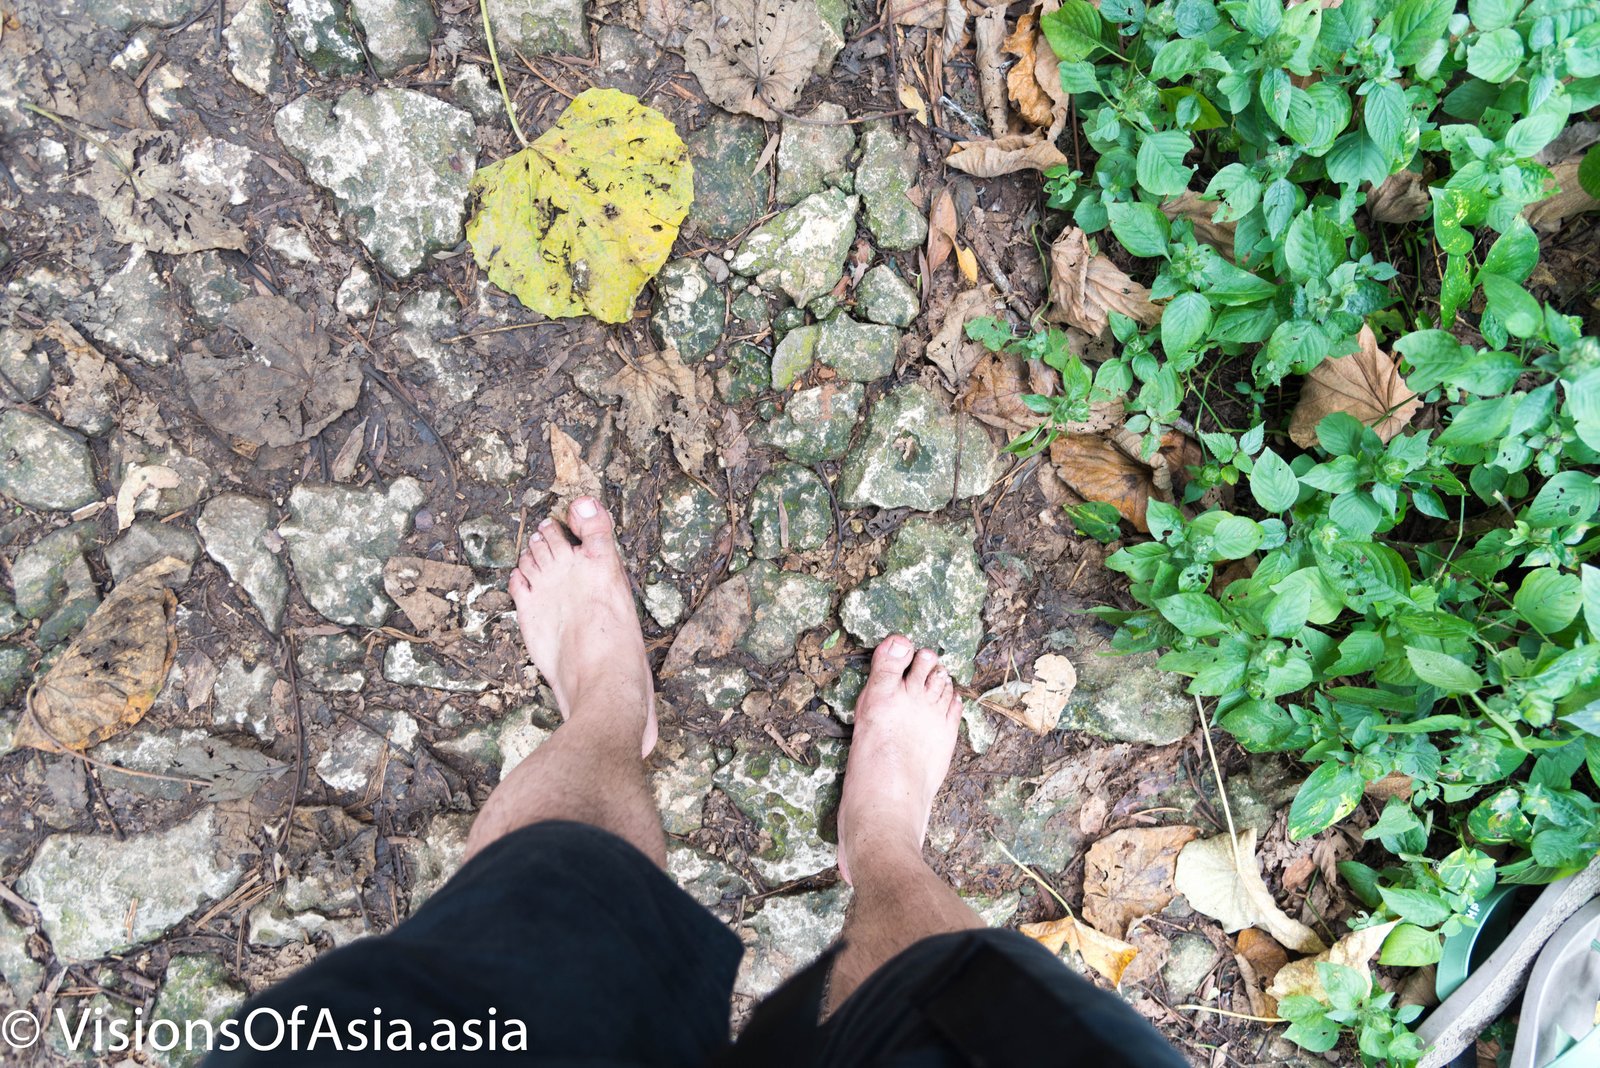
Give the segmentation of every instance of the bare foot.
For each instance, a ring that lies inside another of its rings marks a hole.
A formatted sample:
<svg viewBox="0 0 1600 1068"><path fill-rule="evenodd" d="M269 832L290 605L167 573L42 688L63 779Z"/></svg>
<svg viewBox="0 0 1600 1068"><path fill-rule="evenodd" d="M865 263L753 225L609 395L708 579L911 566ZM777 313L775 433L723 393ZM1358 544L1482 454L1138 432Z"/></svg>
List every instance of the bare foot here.
<svg viewBox="0 0 1600 1068"><path fill-rule="evenodd" d="M616 718L618 729L639 733L642 753L648 755L658 738L652 681L631 590L616 549L611 515L593 498L580 497L569 506L568 525L580 543L574 546L558 521L547 517L532 536L509 580L509 591L516 606L520 629L532 660L554 693L563 719L601 715Z"/></svg>
<svg viewBox="0 0 1600 1068"><path fill-rule="evenodd" d="M949 675L931 648L912 653L912 642L896 634L885 639L874 652L870 673L856 707L855 723L839 815L839 855L841 875L850 883L852 860L899 850L919 858L933 802L949 768L957 736L962 705Z"/></svg>

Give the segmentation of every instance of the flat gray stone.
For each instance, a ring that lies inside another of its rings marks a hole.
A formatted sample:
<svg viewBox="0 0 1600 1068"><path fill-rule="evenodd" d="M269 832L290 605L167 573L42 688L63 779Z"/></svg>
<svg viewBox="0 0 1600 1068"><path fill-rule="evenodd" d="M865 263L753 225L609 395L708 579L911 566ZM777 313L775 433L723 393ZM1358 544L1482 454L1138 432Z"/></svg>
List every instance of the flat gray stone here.
<svg viewBox="0 0 1600 1068"><path fill-rule="evenodd" d="M741 642L741 647L761 662L771 664L792 656L801 634L826 622L831 604L832 585L824 580L800 573L780 570L768 562L758 560L747 567L740 575L748 585L752 609L751 623Z"/></svg>
<svg viewBox="0 0 1600 1068"><path fill-rule="evenodd" d="M235 654L227 658L219 668L213 685L211 707L214 725L220 728L245 731L269 742L277 737L276 714L279 710L274 692L281 677L269 659L264 657L247 662L243 656Z"/></svg>
<svg viewBox="0 0 1600 1068"><path fill-rule="evenodd" d="M755 686L755 682L745 670L735 665L718 665L696 664L684 669L677 677L694 698L710 709L719 712L738 707L742 700Z"/></svg>
<svg viewBox="0 0 1600 1068"><path fill-rule="evenodd" d="M214 1029L231 1017L245 999L245 990L235 981L219 959L213 955L179 954L169 959L160 991L151 1012L150 1020L171 1020L183 1027L190 1021L207 1021ZM205 1050L197 1048L189 1051L181 1041L174 1049L158 1055L169 1068L191 1068L203 1061Z"/></svg>
<svg viewBox="0 0 1600 1068"><path fill-rule="evenodd" d="M353 88L333 103L307 94L279 111L273 125L283 146L303 164L311 180L331 192L341 219L386 271L398 278L409 277L435 252L455 247L461 242L468 190L476 167L476 133L470 114L428 95L407 89L381 88L367 94Z"/></svg>
<svg viewBox="0 0 1600 1068"><path fill-rule="evenodd" d="M253 291L234 271L216 250L208 250L180 257L172 272L173 278L186 298L196 320L209 330L214 330L221 326L230 307L252 295Z"/></svg>
<svg viewBox="0 0 1600 1068"><path fill-rule="evenodd" d="M8 400L30 402L38 400L51 388L52 374L48 355L43 347L34 347L35 337L34 332L18 327L0 327L0 370L4 376L0 381L0 397Z"/></svg>
<svg viewBox="0 0 1600 1068"><path fill-rule="evenodd" d="M771 747L741 741L733 759L716 771L714 782L742 812L760 827L771 844L751 857L751 863L764 880L774 885L810 876L832 867L836 862L836 845L823 840L820 831L827 812L837 806L846 746L837 740L825 739L817 743L819 762L814 768L796 762Z"/></svg>
<svg viewBox="0 0 1600 1068"><path fill-rule="evenodd" d="M94 540L95 526L90 522L79 522L51 531L18 553L12 562L11 575L16 610L26 619L43 619L58 609L71 597L94 589L94 581L82 554Z"/></svg>
<svg viewBox="0 0 1600 1068"><path fill-rule="evenodd" d="M483 515L464 521L458 529L465 557L472 567L489 570L508 569L516 565L519 553L515 534L507 524L492 516Z"/></svg>
<svg viewBox="0 0 1600 1068"><path fill-rule="evenodd" d="M512 56L519 51L525 55L564 53L588 56L590 50L583 0L488 0L489 16L494 29L497 49L502 57Z"/></svg>
<svg viewBox="0 0 1600 1068"><path fill-rule="evenodd" d="M827 384L790 394L782 413L771 421L758 439L763 443L782 450L790 459L809 464L842 457L846 452L865 397L865 388L858 383Z"/></svg>
<svg viewBox="0 0 1600 1068"><path fill-rule="evenodd" d="M768 898L760 910L745 921L745 926L754 936L742 961L734 992L755 998L764 998L818 957L842 932L851 895L850 887L842 883L828 889Z"/></svg>
<svg viewBox="0 0 1600 1068"><path fill-rule="evenodd" d="M752 889L742 876L725 863L693 847L674 842L668 842L666 871L686 892L703 906L709 908L752 894Z"/></svg>
<svg viewBox="0 0 1600 1068"><path fill-rule="evenodd" d="M916 382L897 387L877 401L869 416L866 434L846 460L840 476L838 493L843 507L908 507L921 511L939 511L953 500L983 494L1004 471L1004 456L976 421L959 417L929 390Z"/></svg>
<svg viewBox="0 0 1600 1068"><path fill-rule="evenodd" d="M783 463L773 468L757 483L749 505L749 517L754 543L753 554L762 559L775 559L788 552L800 552L824 546L835 529L830 493L821 479L806 467L793 463Z"/></svg>
<svg viewBox="0 0 1600 1068"><path fill-rule="evenodd" d="M1198 989L1217 962L1220 954L1210 940L1199 934L1186 932L1172 938L1166 963L1161 967L1161 975L1171 997L1181 1002Z"/></svg>
<svg viewBox="0 0 1600 1068"><path fill-rule="evenodd" d="M726 316L726 298L699 260L685 257L668 262L656 277L650 322L652 332L660 345L673 347L685 364L698 363L715 348L722 335Z"/></svg>
<svg viewBox="0 0 1600 1068"><path fill-rule="evenodd" d="M385 679L398 685L415 686L460 693L476 693L487 689L488 683L482 679L459 678L439 660L426 652L425 647L413 642L396 641L386 649L383 668Z"/></svg>
<svg viewBox="0 0 1600 1068"><path fill-rule="evenodd" d="M286 0L284 28L289 42L307 65L325 78L360 73L364 66L361 49L350 27L348 8L342 0Z"/></svg>
<svg viewBox="0 0 1600 1068"><path fill-rule="evenodd" d="M460 867L475 814L468 812L445 812L432 817L422 835L408 849L414 878L410 889L409 904L410 912L414 914L421 905L448 881Z"/></svg>
<svg viewBox="0 0 1600 1068"><path fill-rule="evenodd" d="M848 114L841 105L823 102L803 118L812 121L803 123L790 119L784 119L777 156L778 172L776 193L779 203L793 204L832 185L852 191L853 177L845 164L855 145L854 127L843 123Z"/></svg>
<svg viewBox="0 0 1600 1068"><path fill-rule="evenodd" d="M811 369L814 364L821 326L815 324L799 326L785 333L772 354L770 379L773 389L786 390Z"/></svg>
<svg viewBox="0 0 1600 1068"><path fill-rule="evenodd" d="M276 44L276 19L270 0L245 0L224 31L229 53L229 69L235 80L258 95L266 95L281 81L282 71Z"/></svg>
<svg viewBox="0 0 1600 1068"><path fill-rule="evenodd" d="M166 830L143 832L120 841L110 835L52 834L41 843L33 861L16 884L20 894L39 908L45 931L58 957L64 962L93 960L133 946L165 931L198 908L223 897L233 888L243 870L235 858L222 865L214 858L219 834L215 806L207 806L190 818Z"/></svg>
<svg viewBox="0 0 1600 1068"><path fill-rule="evenodd" d="M698 735L685 735L689 742L678 755L652 771L653 789L665 831L672 835L687 835L702 828L704 802L713 784L713 777L719 765L714 748L708 740Z"/></svg>
<svg viewBox="0 0 1600 1068"><path fill-rule="evenodd" d="M838 315L819 325L815 356L819 362L835 370L842 379L858 382L871 382L893 373L901 332L892 326L862 323L843 315Z"/></svg>
<svg viewBox="0 0 1600 1068"><path fill-rule="evenodd" d="M374 70L381 76L389 77L408 67L426 62L431 56L431 40L438 27L429 0L349 0L349 10L352 21L362 29L367 52L371 58Z"/></svg>
<svg viewBox="0 0 1600 1068"><path fill-rule="evenodd" d="M196 523L208 555L226 570L229 576L246 594L272 632L276 633L281 625L288 595L288 575L282 559L268 545L277 510L268 501L236 493L223 493L206 502Z"/></svg>
<svg viewBox="0 0 1600 1068"><path fill-rule="evenodd" d="M682 619L687 609L687 604L682 594L675 585L666 581L647 583L643 589L643 600L646 610L654 621L663 628L670 628Z"/></svg>
<svg viewBox="0 0 1600 1068"><path fill-rule="evenodd" d="M353 264L335 292L335 305L338 311L353 319L364 319L371 315L377 305L382 293L376 277L365 264L358 262Z"/></svg>
<svg viewBox="0 0 1600 1068"><path fill-rule="evenodd" d="M717 370L716 381L718 392L724 402L730 405L737 405L764 393L770 388L769 357L761 348L748 342L741 342L732 346L725 363Z"/></svg>
<svg viewBox="0 0 1600 1068"><path fill-rule="evenodd" d="M918 155L914 147L899 139L886 124L874 123L869 126L862 138L862 158L856 172L855 187L862 200L868 227L880 249L907 250L920 247L927 237L926 209L911 197L918 175Z"/></svg>
<svg viewBox="0 0 1600 1068"><path fill-rule="evenodd" d="M730 265L738 274L754 278L763 289L785 292L798 306L830 292L843 275L844 261L855 238L858 198L830 189L806 198L756 229L744 240Z"/></svg>
<svg viewBox="0 0 1600 1068"><path fill-rule="evenodd" d="M5 913L0 913L0 978L4 984L0 991L9 988L12 1006L26 1005L44 977L44 965L34 961L27 951L28 929L16 924Z"/></svg>
<svg viewBox="0 0 1600 1068"><path fill-rule="evenodd" d="M684 138L694 170L695 196L687 218L687 228L716 240L726 240L738 236L766 211L767 203L767 179L765 171L757 172L755 166L766 144L767 136L763 123L747 116L715 112L703 128L688 132Z"/></svg>
<svg viewBox="0 0 1600 1068"><path fill-rule="evenodd" d="M43 510L72 510L99 499L89 448L80 438L48 419L13 407L0 415L0 493L27 507Z"/></svg>
<svg viewBox="0 0 1600 1068"><path fill-rule="evenodd" d="M497 87L484 67L470 63L460 63L451 82L451 95L456 104L471 113L476 121L482 124L505 123L504 103Z"/></svg>
<svg viewBox="0 0 1600 1068"><path fill-rule="evenodd" d="M205 0L86 0L82 7L82 13L96 22L118 31L126 31L146 27L165 28L175 26L188 20L203 8Z"/></svg>
<svg viewBox="0 0 1600 1068"><path fill-rule="evenodd" d="M314 766L318 777L332 789L345 794L364 794L383 757L384 750L391 746L407 754L416 740L418 725L412 717L402 712L386 710L368 710L364 718L376 729L344 719L339 720L340 732Z"/></svg>
<svg viewBox="0 0 1600 1068"><path fill-rule="evenodd" d="M364 686L366 677L362 666L365 660L366 648L360 640L349 634L308 636L300 641L296 650L296 665L300 681L314 690L329 692L357 692Z"/></svg>
<svg viewBox="0 0 1600 1068"><path fill-rule="evenodd" d="M1185 692L1185 679L1157 668L1155 653L1127 656L1087 655L1073 659L1078 671L1078 683L1066 704L1057 726L1061 729L1079 730L1107 740L1134 742L1155 746L1170 745L1186 737L1195 725L1195 700Z"/></svg>
<svg viewBox="0 0 1600 1068"><path fill-rule="evenodd" d="M970 521L943 525L919 517L905 522L882 559L882 572L844 596L840 617L846 629L866 646L875 646L891 633L905 634L918 646L937 649L953 677L964 683L970 679L984 631L982 613L988 583L973 547L975 532Z"/></svg>
<svg viewBox="0 0 1600 1068"><path fill-rule="evenodd" d="M27 650L19 646L0 643L0 700L9 699L17 694L29 677L29 662L31 658ZM14 724L0 720L0 748L9 749Z"/></svg>
<svg viewBox="0 0 1600 1068"><path fill-rule="evenodd" d="M183 326L166 285L157 272L149 255L142 246L134 246L126 263L101 286L98 297L83 324L86 333L103 345L152 365L163 365L171 359L183 334Z"/></svg>
<svg viewBox="0 0 1600 1068"><path fill-rule="evenodd" d="M481 384L464 349L444 342L442 338L456 331L460 310L455 297L441 286L417 291L402 304L397 314L399 340L424 378L432 382L443 399L451 405L464 403L472 399Z"/></svg>
<svg viewBox="0 0 1600 1068"><path fill-rule="evenodd" d="M413 513L425 498L419 482L407 475L393 481L387 492L323 484L298 484L289 496L290 519L278 529L288 547L301 588L314 609L336 623L381 627L394 607L383 591L382 573L385 562L398 551L403 538L410 532Z"/></svg>
<svg viewBox="0 0 1600 1068"><path fill-rule="evenodd" d="M663 488L658 516L661 535L661 559L670 567L683 572L691 571L715 545L718 533L727 520L726 508L718 498L689 478L680 476Z"/></svg>
<svg viewBox="0 0 1600 1068"><path fill-rule="evenodd" d="M174 573L173 581L178 587L188 582L191 568L199 552L199 543L192 532L174 523L164 523L149 519L138 519L104 551L105 561L115 581L120 582L150 564L169 556L183 560L186 566Z"/></svg>
<svg viewBox="0 0 1600 1068"><path fill-rule="evenodd" d="M879 264L869 270L855 289L856 310L861 316L872 322L901 327L910 326L920 309L920 301L915 291L900 276L893 267L887 264Z"/></svg>

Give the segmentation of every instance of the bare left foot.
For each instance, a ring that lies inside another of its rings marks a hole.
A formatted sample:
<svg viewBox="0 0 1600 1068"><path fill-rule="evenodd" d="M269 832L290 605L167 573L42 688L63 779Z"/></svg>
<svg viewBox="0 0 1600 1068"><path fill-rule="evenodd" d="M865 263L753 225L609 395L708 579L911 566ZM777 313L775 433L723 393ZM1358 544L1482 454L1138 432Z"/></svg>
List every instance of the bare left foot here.
<svg viewBox="0 0 1600 1068"><path fill-rule="evenodd" d="M574 546L559 522L550 517L542 522L509 578L509 591L516 606L518 622L531 658L553 691L563 718L606 716L616 721L616 729L639 737L643 756L653 749L657 736L652 680L632 593L615 545L613 519L595 499L582 496L569 506L568 525L579 543Z"/></svg>

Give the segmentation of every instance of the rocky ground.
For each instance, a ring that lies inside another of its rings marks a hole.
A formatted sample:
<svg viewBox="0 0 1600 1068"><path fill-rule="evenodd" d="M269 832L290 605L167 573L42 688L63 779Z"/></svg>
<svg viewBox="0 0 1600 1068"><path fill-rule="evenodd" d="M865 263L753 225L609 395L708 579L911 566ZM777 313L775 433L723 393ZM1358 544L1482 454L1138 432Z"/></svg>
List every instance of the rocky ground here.
<svg viewBox="0 0 1600 1068"><path fill-rule="evenodd" d="M950 266L923 284L929 194L944 185L940 147L906 115L858 123L892 105L876 13L836 7L833 50L798 110L811 121L761 122L708 105L677 56L642 34L635 5L546 0L491 2L524 128L541 131L581 89L614 85L670 116L692 151L696 200L671 259L630 324L541 319L480 278L462 236L472 172L514 150L472 4L459 0L93 0L62 6L23 0L7 9L0 45L1 278L0 547L0 742L18 725L29 681L44 674L112 588L153 560L180 557L175 664L140 723L79 758L20 748L0 758L0 1001L121 1015L219 1014L325 950L398 923L450 874L475 811L496 782L557 725L550 699L521 651L503 582L528 524L579 492L599 492L616 511L662 687L663 741L652 760L676 877L747 941L737 1009L803 964L839 931L850 892L837 877L831 820L867 649L892 630L941 648L969 698L962 744L929 837L933 863L996 925L1060 915L1001 845L1079 904L1085 846L1118 829L1172 823L1221 828L1191 700L1147 659L1102 659L1106 635L1081 609L1119 599L1096 544L1074 536L1028 463L1017 465L928 345L959 285ZM1143 961L1122 992L1201 1064L1280 1059L1268 1032L1172 1006L1214 1000L1239 981L1230 942L1177 897L1133 935ZM1037 182L956 180L955 202L1000 300L1026 309L1042 301ZM1262 830L1270 880L1293 861L1276 814L1296 785L1286 768L1224 749L1235 818ZM1042 738L996 712L1027 690L1035 660L1065 653L1080 675L1057 729ZM241 332L271 328L309 400L285 411L262 379L238 378ZM140 159L140 181L171 190L158 219L119 197L107 144ZM948 122L981 111L970 69L946 74ZM189 252L201 224L233 227L238 240ZM1286 899L1309 915L1330 903L1303 884Z"/></svg>

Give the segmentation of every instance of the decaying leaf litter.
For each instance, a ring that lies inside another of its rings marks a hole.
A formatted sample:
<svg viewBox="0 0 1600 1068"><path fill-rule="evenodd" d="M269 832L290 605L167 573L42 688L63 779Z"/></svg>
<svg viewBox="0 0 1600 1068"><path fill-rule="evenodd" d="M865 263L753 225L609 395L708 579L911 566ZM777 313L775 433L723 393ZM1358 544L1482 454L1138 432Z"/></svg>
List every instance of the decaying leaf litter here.
<svg viewBox="0 0 1600 1068"><path fill-rule="evenodd" d="M747 755L779 761L797 787L836 763L879 603L914 595L895 569L928 562L979 578L960 620L918 604L930 633L984 633L963 680L972 700L956 767L932 825L934 864L988 914L1082 958L1185 1049L1255 1052L1270 1036L1246 1020L1174 1009L1186 1001L1262 1016L1297 975L1282 963L1336 943L1352 905L1323 879L1292 881L1319 843L1289 843L1280 813L1293 770L1222 747L1228 795L1250 827L1233 833L1189 705L1148 663L1102 661L1107 633L1081 611L1128 601L1058 506L1085 498L1113 503L1137 528L1148 499L1178 500L1192 438L1147 457L1098 413L1039 457L1006 460L998 448L1038 422L1022 395L1048 393L1055 373L1027 355L988 351L962 336L967 320L998 312L1059 323L1088 356L1106 341L1107 310L1154 320L1147 289L1042 208L1035 173L1081 150L1031 10L897 2L879 11L804 3L567 5L544 35L501 29L498 53L529 149L506 124L474 5L445 4L398 49L340 4L314 36L257 1L92 8L65 17L24 2L0 38L6 97L38 105L7 128L0 275L6 283L3 338L7 599L0 607L0 683L10 690L12 752L0 761L0 880L40 897L64 893L50 842L71 838L115 864L120 843L169 842L202 823L215 845L215 898L124 953L125 900L86 903L97 934L72 957L14 900L2 937L28 960L10 995L76 1003L100 985L140 1005L195 957L222 962L216 989L242 995L359 932L388 928L440 880L501 768L556 723L549 699L523 661L502 578L531 522L585 492L615 507L663 687L663 744L655 760L676 866L755 941L741 994L760 993L761 908L835 892L831 859L779 856L741 773ZM878 362L839 359L822 337L787 391L766 386L780 334L838 316L879 328ZM1366 384L1374 423L1409 416L1375 344L1300 400L1311 408ZM950 441L909 423L874 432L872 414L907 402L913 385L949 415ZM601 181L596 131L643 123L646 143ZM874 485L924 480L929 508L873 505ZM406 157L384 115L452 150L429 163ZM827 247L813 276L797 275L788 220ZM301 128L274 121L302 95L334 106ZM821 948L842 918L842 904L804 934ZM1216 951L1205 975L1185 965L1202 942ZM781 293L816 289L805 311ZM840 500L848 477L867 504Z"/></svg>

